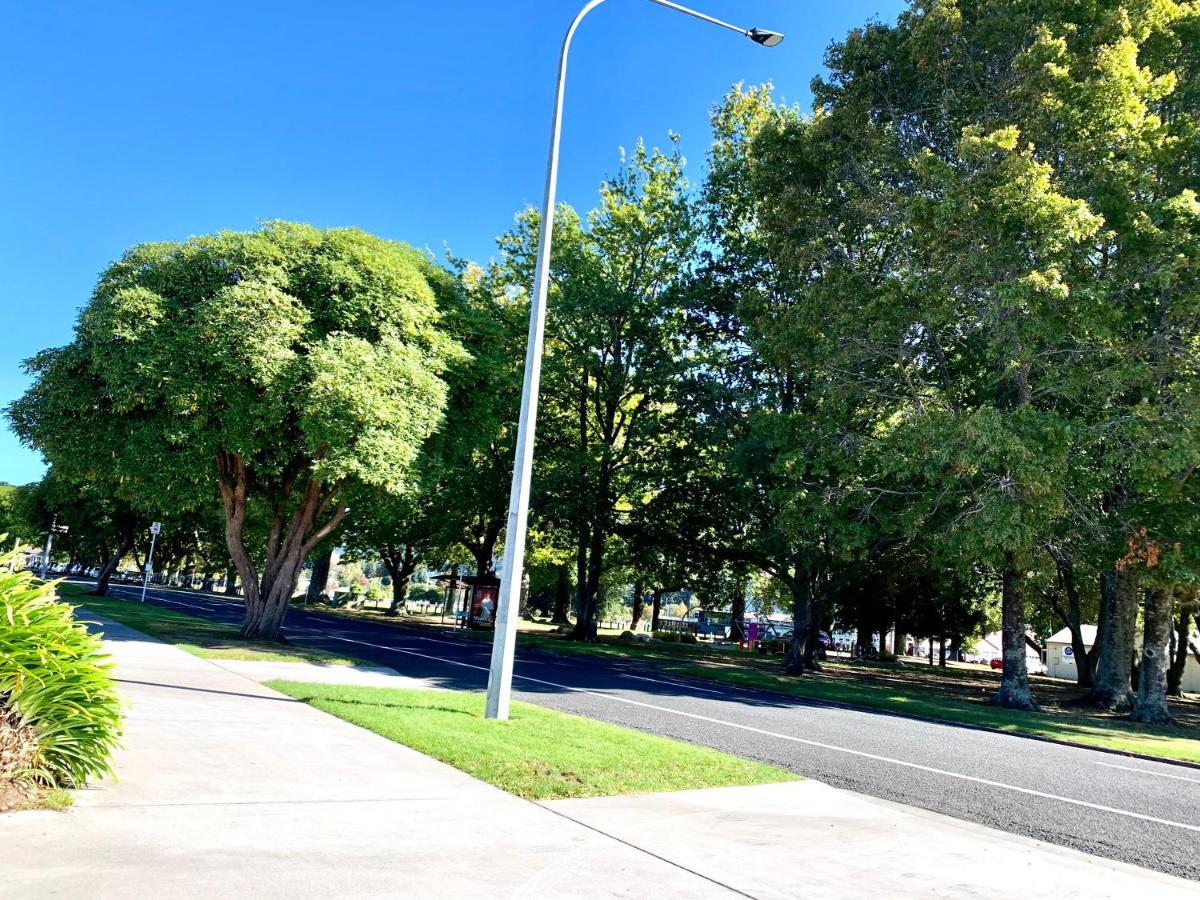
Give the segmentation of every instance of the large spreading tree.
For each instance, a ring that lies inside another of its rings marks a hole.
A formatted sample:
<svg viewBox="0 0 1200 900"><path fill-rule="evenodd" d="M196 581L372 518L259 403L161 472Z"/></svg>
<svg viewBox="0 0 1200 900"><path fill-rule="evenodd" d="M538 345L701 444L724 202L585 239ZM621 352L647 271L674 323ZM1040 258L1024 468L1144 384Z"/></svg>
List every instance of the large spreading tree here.
<svg viewBox="0 0 1200 900"><path fill-rule="evenodd" d="M164 511L193 509L209 502L216 486L222 501L229 554L242 580L246 608L242 634L249 638L276 639L303 564L317 544L333 533L347 513L347 490L362 486L403 494L422 444L440 421L447 393L441 372L461 350L438 326L439 312L428 276L430 263L417 250L352 229L323 230L299 224L271 223L252 233L223 232L182 242L137 245L104 272L67 346L42 352L27 363L35 383L8 411L16 432L68 476L109 484L117 495ZM245 526L253 509L268 521L265 542L251 542Z"/></svg>

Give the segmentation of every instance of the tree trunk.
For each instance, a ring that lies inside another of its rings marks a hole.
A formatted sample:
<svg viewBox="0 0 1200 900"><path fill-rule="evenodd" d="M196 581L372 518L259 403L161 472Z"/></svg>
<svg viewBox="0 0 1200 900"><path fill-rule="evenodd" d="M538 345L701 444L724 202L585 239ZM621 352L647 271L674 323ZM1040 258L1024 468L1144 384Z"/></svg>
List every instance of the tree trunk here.
<svg viewBox="0 0 1200 900"><path fill-rule="evenodd" d="M644 613L644 584L640 579L635 582L633 590L630 631L636 631Z"/></svg>
<svg viewBox="0 0 1200 900"><path fill-rule="evenodd" d="M1169 659L1168 647L1172 629L1171 605L1172 596L1170 591L1155 587L1146 592L1144 614L1143 644L1137 695L1131 714L1133 721L1156 724L1166 724L1172 721L1166 698L1167 674Z"/></svg>
<svg viewBox="0 0 1200 900"><path fill-rule="evenodd" d="M226 569L225 577L224 592L227 596L234 596L238 594L237 585L238 573L236 568L231 563Z"/></svg>
<svg viewBox="0 0 1200 900"><path fill-rule="evenodd" d="M1182 679L1188 659L1191 612L1185 605L1179 613L1178 621L1175 627L1175 634L1173 652L1171 663L1167 676L1167 695L1178 697L1182 696Z"/></svg>
<svg viewBox="0 0 1200 900"><path fill-rule="evenodd" d="M589 372L583 369L578 400L579 453L576 566L576 621L571 637L575 639L586 639L588 629L586 623L590 613L589 608L588 588L590 567L589 562L589 552L591 541L589 514L587 501L588 495L586 462L588 453L588 398Z"/></svg>
<svg viewBox="0 0 1200 900"><path fill-rule="evenodd" d="M490 541L486 541L476 547L472 552L475 564L475 572L477 579L493 574L494 569L493 564L493 560L495 545L495 539Z"/></svg>
<svg viewBox="0 0 1200 900"><path fill-rule="evenodd" d="M411 545L406 545L401 553L395 554L381 555L392 580L392 601L385 615L390 616L397 616L401 611L405 611L412 577L415 571L417 562L414 550Z"/></svg>
<svg viewBox="0 0 1200 900"><path fill-rule="evenodd" d="M745 627L746 603L745 586L739 582L737 591L732 599L731 606L729 640L739 642L745 639L746 635Z"/></svg>
<svg viewBox="0 0 1200 900"><path fill-rule="evenodd" d="M810 587L809 596L808 631L805 637L805 653L804 664L807 671L820 671L820 627L822 622L824 586L826 582L823 575Z"/></svg>
<svg viewBox="0 0 1200 900"><path fill-rule="evenodd" d="M580 596L579 608L572 639L590 642L597 640L597 618L599 603L599 595L603 548L605 537L604 531L598 522L592 522L590 526L590 541L587 554L586 576Z"/></svg>
<svg viewBox="0 0 1200 900"><path fill-rule="evenodd" d="M557 569L557 576L554 611L552 618L552 623L561 625L570 623L568 615L569 597L569 587L567 569L566 564L558 564Z"/></svg>
<svg viewBox="0 0 1200 900"><path fill-rule="evenodd" d="M1090 654L1083 637L1081 604L1073 566L1073 559L1068 551L1060 549L1051 549L1051 555L1055 562L1059 584L1067 599L1067 606L1065 610L1051 597L1051 605L1070 633L1073 656L1077 671L1077 684L1082 688L1090 690L1092 683L1093 666L1095 655L1094 647Z"/></svg>
<svg viewBox="0 0 1200 900"><path fill-rule="evenodd" d="M652 593L651 624L651 633L659 631L660 625L661 601L663 593L663 588L657 586Z"/></svg>
<svg viewBox="0 0 1200 900"><path fill-rule="evenodd" d="M336 498L337 485L326 492L319 480L308 478L300 495L294 500L291 482L280 487L263 558L264 564L260 580L254 561L245 546L244 534L249 476L244 462L238 455L224 452L218 455L219 485L224 508L226 541L231 559L241 578L245 600L245 614L241 632L244 639L276 641L304 561L317 545L334 531L346 515L345 501ZM333 506L333 511L322 525L317 524L317 518Z"/></svg>
<svg viewBox="0 0 1200 900"><path fill-rule="evenodd" d="M124 556L129 554L135 540L131 534L122 539L121 543L114 553L108 558L100 569L95 592L99 596L103 597L108 595L110 580Z"/></svg>
<svg viewBox="0 0 1200 900"><path fill-rule="evenodd" d="M944 635L939 638L939 653L938 664L940 668L946 668L947 661L946 644L946 639Z"/></svg>
<svg viewBox="0 0 1200 900"><path fill-rule="evenodd" d="M1026 663L1026 645L1023 595L1020 576L1013 552L1006 552L1002 576L1002 634L1003 668L1001 686L993 701L995 705L1011 709L1033 710L1037 708L1031 694Z"/></svg>
<svg viewBox="0 0 1200 900"><path fill-rule="evenodd" d="M1092 689L1086 697L1086 702L1099 708L1118 710L1128 709L1132 705L1133 697L1131 686L1136 614L1137 576L1135 571L1128 567L1106 573L1101 592L1101 613L1096 642L1096 661Z"/></svg>
<svg viewBox="0 0 1200 900"><path fill-rule="evenodd" d="M331 544L314 559L312 576L309 582L305 597L305 604L311 604L319 602L325 594L329 578L334 549Z"/></svg>
<svg viewBox="0 0 1200 900"><path fill-rule="evenodd" d="M786 655L784 670L787 675L800 675L805 671L808 657L807 652L807 645L809 630L811 626L810 616L812 607L811 602L811 585L809 580L802 572L798 572L796 577L791 581L793 628L792 638Z"/></svg>

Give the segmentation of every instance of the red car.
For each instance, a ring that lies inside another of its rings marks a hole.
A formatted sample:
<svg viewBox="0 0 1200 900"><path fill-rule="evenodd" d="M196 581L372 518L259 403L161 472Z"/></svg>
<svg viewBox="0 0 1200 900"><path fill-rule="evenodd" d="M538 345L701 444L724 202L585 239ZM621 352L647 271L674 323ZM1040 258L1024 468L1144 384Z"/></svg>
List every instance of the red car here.
<svg viewBox="0 0 1200 900"><path fill-rule="evenodd" d="M990 661L989 665L992 670L1003 670L1003 662L1002 658L994 658Z"/></svg>

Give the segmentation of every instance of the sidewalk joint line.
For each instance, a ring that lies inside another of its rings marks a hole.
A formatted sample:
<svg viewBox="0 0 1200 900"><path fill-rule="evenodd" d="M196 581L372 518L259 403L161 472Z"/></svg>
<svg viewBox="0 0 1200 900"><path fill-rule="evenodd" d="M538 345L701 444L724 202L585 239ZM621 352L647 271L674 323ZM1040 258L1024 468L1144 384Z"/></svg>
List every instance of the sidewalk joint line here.
<svg viewBox="0 0 1200 900"><path fill-rule="evenodd" d="M571 816L561 811L550 807L539 801L527 801L538 807L564 819L619 843L632 849L706 881L740 896L755 900L759 900L755 896L661 855Z"/></svg>

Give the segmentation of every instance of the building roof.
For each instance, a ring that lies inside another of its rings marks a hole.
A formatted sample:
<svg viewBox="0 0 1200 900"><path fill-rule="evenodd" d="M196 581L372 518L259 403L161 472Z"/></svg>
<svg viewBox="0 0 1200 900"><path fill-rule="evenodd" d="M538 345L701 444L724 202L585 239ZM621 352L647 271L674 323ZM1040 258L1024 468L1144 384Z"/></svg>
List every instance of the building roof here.
<svg viewBox="0 0 1200 900"><path fill-rule="evenodd" d="M1097 625L1083 624L1081 628L1082 635L1085 646L1089 648L1094 644L1097 632ZM1071 633L1068 628L1064 628L1047 639L1047 643L1071 644Z"/></svg>

